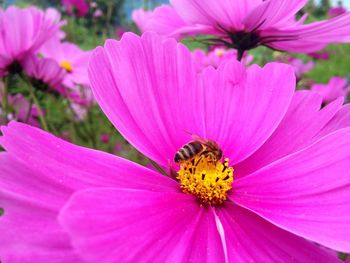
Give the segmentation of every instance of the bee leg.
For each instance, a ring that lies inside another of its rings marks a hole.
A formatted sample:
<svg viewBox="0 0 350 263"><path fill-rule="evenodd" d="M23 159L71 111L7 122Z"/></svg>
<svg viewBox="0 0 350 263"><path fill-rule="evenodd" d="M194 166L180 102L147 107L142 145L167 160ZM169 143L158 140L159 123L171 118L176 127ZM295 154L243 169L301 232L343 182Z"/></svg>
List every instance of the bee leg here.
<svg viewBox="0 0 350 263"><path fill-rule="evenodd" d="M169 176L173 179L177 180L177 175L178 175L176 171L173 166L173 165L170 160L168 160L169 170Z"/></svg>

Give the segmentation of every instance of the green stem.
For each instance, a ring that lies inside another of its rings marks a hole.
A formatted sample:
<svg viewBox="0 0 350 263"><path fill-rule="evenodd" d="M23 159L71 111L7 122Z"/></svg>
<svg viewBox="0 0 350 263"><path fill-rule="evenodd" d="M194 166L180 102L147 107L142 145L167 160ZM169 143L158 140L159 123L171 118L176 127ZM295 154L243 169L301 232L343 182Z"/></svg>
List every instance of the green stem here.
<svg viewBox="0 0 350 263"><path fill-rule="evenodd" d="M31 82L26 75L22 74L20 74L21 78L27 83L29 92L32 100L37 108L39 115L39 120L41 125L44 130L49 131L49 130L45 116L41 107L38 99L35 94L35 92L33 86Z"/></svg>
<svg viewBox="0 0 350 263"><path fill-rule="evenodd" d="M28 88L29 86L29 90L30 96L31 96L34 103L38 110L39 116L39 120L43 129L47 131L49 131L49 130L46 119L45 118L43 111L38 100L36 96L33 88L31 84L29 82Z"/></svg>
<svg viewBox="0 0 350 263"><path fill-rule="evenodd" d="M6 77L4 81L4 86L2 100L2 104L3 116L5 120L6 123L8 121L7 116L9 111L8 98L8 78L10 77Z"/></svg>
<svg viewBox="0 0 350 263"><path fill-rule="evenodd" d="M31 98L30 103L29 108L28 108L25 119L25 123L28 123L29 119L31 115L33 106L33 102Z"/></svg>
<svg viewBox="0 0 350 263"><path fill-rule="evenodd" d="M92 147L95 148L96 144L96 142L94 138L92 138L91 134L86 124L85 125L85 120L83 121L81 121L81 125L78 126L83 130L84 134L81 133L76 125L73 125L74 131L75 134L87 141L91 142ZM71 102L68 98L68 90L66 89L64 90L65 94L65 99L69 110L72 116L71 121L71 122L75 123L77 118L77 115L74 110L71 104Z"/></svg>
<svg viewBox="0 0 350 263"><path fill-rule="evenodd" d="M89 132L89 136L91 139L93 148L97 149L97 144L95 132L93 118L91 117L93 117L91 113L91 109L87 109L87 124Z"/></svg>

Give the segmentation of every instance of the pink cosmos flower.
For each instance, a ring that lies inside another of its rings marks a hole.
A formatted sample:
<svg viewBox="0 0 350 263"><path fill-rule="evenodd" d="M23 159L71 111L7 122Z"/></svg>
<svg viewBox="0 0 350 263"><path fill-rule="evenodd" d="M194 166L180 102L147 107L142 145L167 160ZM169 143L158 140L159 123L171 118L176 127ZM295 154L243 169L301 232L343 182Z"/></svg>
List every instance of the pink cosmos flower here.
<svg viewBox="0 0 350 263"><path fill-rule="evenodd" d="M347 11L344 7L340 6L335 6L337 7L332 7L328 10L327 15L327 16L331 18L334 17L341 15L347 12Z"/></svg>
<svg viewBox="0 0 350 263"><path fill-rule="evenodd" d="M237 51L232 49L230 50L225 50L227 49L217 47L213 50L207 53L201 49L197 49L193 51L193 58L196 64L196 66L199 71L202 70L208 66L212 66L216 68L221 64L229 61L233 59L236 59L237 55ZM243 62L246 66L247 65L252 62L253 58L253 56L251 55L247 55L242 58L242 64Z"/></svg>
<svg viewBox="0 0 350 263"><path fill-rule="evenodd" d="M68 14L72 16L75 15L79 17L85 16L89 11L89 4L84 0L61 0L62 5L66 8Z"/></svg>
<svg viewBox="0 0 350 263"><path fill-rule="evenodd" d="M19 64L24 57L31 53L33 53L40 48L43 43L55 35L58 31L59 27L59 23L48 14L34 7L30 7L25 9L21 9L15 6L11 6L5 10L0 10L0 77L10 71L16 71L20 70Z"/></svg>
<svg viewBox="0 0 350 263"><path fill-rule="evenodd" d="M294 92L295 80L293 69L286 65L271 62L263 68L253 66L247 69L237 60L222 64L217 70L210 67L198 74L188 48L172 39L163 39L152 33L146 33L141 38L128 32L120 42L110 40L93 53L90 64L90 76L94 93L102 109L116 127L137 149L160 165L167 167L181 147L194 139L189 132L214 141L222 149L225 160L214 160L212 155L199 154L195 156L196 162L186 161L174 167L179 173L180 182L139 165L105 153L75 146L37 129L14 122L3 128L0 143L7 152L0 155L0 206L6 210L0 221L0 253L3 259L27 259L44 262L48 259L60 262L80 262L78 256L85 262L163 262L167 261L218 262L339 262L334 255L314 244L318 243L336 250L349 252L350 218L350 205L348 191L350 183L350 108L339 99L321 109L321 97L313 92L303 91ZM208 204L211 196L216 196L215 205ZM229 191L222 192L220 186Z"/></svg>
<svg viewBox="0 0 350 263"><path fill-rule="evenodd" d="M37 82L37 87L42 86L43 89L58 92L62 94L65 94L63 83L63 81L67 73L58 65L56 61L50 58L40 58L32 54L27 56L24 60L22 65L24 70L25 74L31 78L32 80Z"/></svg>
<svg viewBox="0 0 350 263"><path fill-rule="evenodd" d="M140 9L134 10L132 14L132 18L135 23L139 29L142 33L148 31L154 31L162 35L166 35L170 34L183 27L187 25L183 20L174 10L174 9L167 5L162 5L151 11L146 11L142 8ZM181 34L174 33L172 36L178 39L180 38Z"/></svg>
<svg viewBox="0 0 350 263"><path fill-rule="evenodd" d="M257 0L253 1L249 0L234 1L220 0L215 1L209 0L170 0L171 6L162 7L167 10L167 15L160 11L149 16L144 24L148 25L147 30L152 30L162 34L162 28L166 28L170 30L164 30L164 34L168 36L177 36L183 34L199 34L212 35L216 37L213 41L238 49L240 54L247 50L263 45L274 49L286 51L306 53L316 51L321 49L330 43L350 42L350 12L328 20L316 22L308 24L304 24L305 16L296 22L295 14L306 4L307 0L297 0L293 1L287 0ZM174 28L174 17L179 17L183 24ZM153 20L149 23L147 20Z"/></svg>
<svg viewBox="0 0 350 263"><path fill-rule="evenodd" d="M350 84L348 87L348 80L345 78L335 76L331 78L327 84L313 84L310 89L321 95L324 103L328 103L337 99L340 97L346 97L347 95L350 91Z"/></svg>
<svg viewBox="0 0 350 263"><path fill-rule="evenodd" d="M79 85L88 87L89 85L88 75L87 71L87 67L90 55L90 52L81 50L78 46L72 43L66 42L61 42L56 39L52 39L44 44L40 50L40 53L46 58L50 58L56 61L67 73L64 79L63 84L71 89L75 90L77 85Z"/></svg>

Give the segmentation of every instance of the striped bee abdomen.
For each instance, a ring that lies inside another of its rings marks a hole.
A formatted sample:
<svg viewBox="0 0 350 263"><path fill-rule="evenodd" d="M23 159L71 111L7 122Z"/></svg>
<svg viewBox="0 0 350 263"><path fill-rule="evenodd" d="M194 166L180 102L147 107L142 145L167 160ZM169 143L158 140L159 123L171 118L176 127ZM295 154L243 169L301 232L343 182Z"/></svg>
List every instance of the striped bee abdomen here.
<svg viewBox="0 0 350 263"><path fill-rule="evenodd" d="M175 154L175 158L174 159L175 163L179 163L179 162L188 160L192 159L195 155L199 154L204 148L204 146L198 141L194 141L185 145Z"/></svg>

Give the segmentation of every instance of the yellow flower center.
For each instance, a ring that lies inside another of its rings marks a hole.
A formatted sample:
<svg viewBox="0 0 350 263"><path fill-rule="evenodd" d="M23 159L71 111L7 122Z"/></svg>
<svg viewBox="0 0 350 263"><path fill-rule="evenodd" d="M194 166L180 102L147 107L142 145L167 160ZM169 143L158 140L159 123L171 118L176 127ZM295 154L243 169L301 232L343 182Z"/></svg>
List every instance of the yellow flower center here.
<svg viewBox="0 0 350 263"><path fill-rule="evenodd" d="M222 164L220 161L214 161L212 155L207 155L199 154L190 160L181 162L177 177L180 183L182 191L196 196L201 204L214 206L222 204L227 198L227 194L230 189L232 189L233 175L233 168L229 166L229 160L227 157Z"/></svg>
<svg viewBox="0 0 350 263"><path fill-rule="evenodd" d="M68 72L72 72L73 68L72 64L70 64L72 63L66 60L62 60L60 63L60 67L64 69Z"/></svg>

